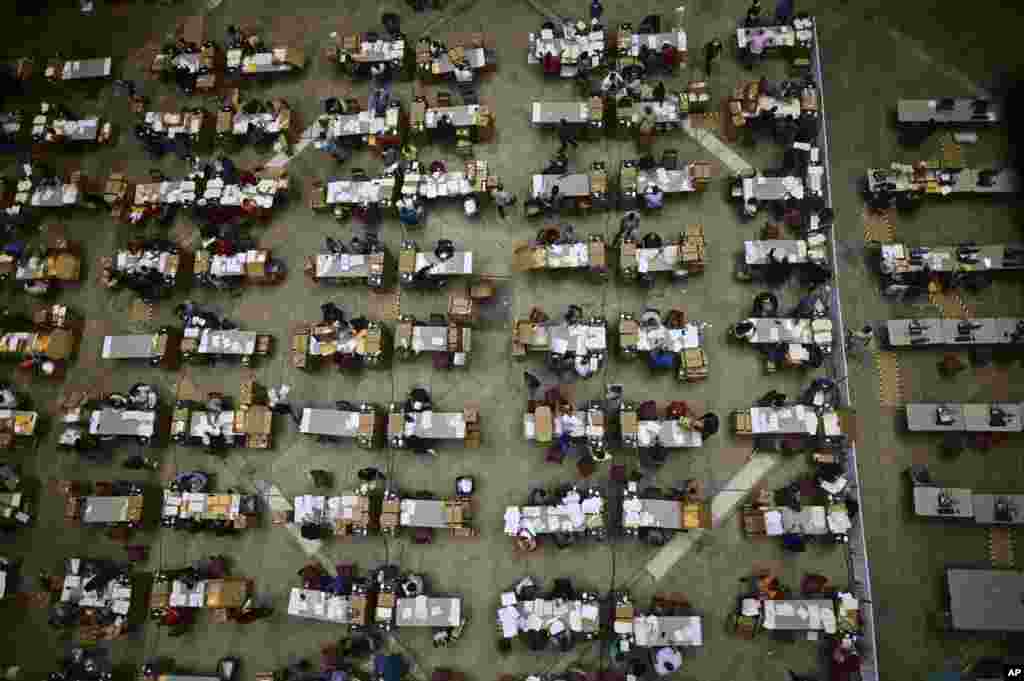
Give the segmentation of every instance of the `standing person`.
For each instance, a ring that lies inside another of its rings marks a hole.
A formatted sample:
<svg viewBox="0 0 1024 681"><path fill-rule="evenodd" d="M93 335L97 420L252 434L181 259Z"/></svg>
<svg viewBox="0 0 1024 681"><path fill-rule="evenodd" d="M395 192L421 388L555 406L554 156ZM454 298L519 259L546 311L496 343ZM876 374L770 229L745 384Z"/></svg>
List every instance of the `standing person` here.
<svg viewBox="0 0 1024 681"><path fill-rule="evenodd" d="M124 461L123 467L132 470L139 470L146 469L155 470L159 464L145 456L139 454L135 454Z"/></svg>
<svg viewBox="0 0 1024 681"><path fill-rule="evenodd" d="M711 75L714 62L720 55L723 50L723 46L721 42L718 38L714 38L706 44L704 48L705 64L705 70L707 78Z"/></svg>
<svg viewBox="0 0 1024 681"><path fill-rule="evenodd" d="M566 118L561 118L559 126L558 134L561 145L558 154L564 154L570 144L574 148L578 147L578 142L576 141L574 133Z"/></svg>
<svg viewBox="0 0 1024 681"><path fill-rule="evenodd" d="M862 358L865 352L869 350L874 338L874 328L870 325L864 325L858 332L848 328L846 338L846 348L848 352L855 354Z"/></svg>
<svg viewBox="0 0 1024 681"><path fill-rule="evenodd" d="M762 7L761 9L760 0L753 0L752 4L747 12L745 23L748 28L759 24L760 22Z"/></svg>
<svg viewBox="0 0 1024 681"><path fill-rule="evenodd" d="M776 25L788 25L792 20L794 9L794 0L777 0L775 12L775 21Z"/></svg>
<svg viewBox="0 0 1024 681"><path fill-rule="evenodd" d="M505 190L503 184L499 183L493 191L493 197L499 214L502 219L507 219L505 209L510 207L516 203L516 195Z"/></svg>
<svg viewBox="0 0 1024 681"><path fill-rule="evenodd" d="M598 21L602 18L604 8L600 0L592 0L591 7L590 6L591 20L593 22Z"/></svg>

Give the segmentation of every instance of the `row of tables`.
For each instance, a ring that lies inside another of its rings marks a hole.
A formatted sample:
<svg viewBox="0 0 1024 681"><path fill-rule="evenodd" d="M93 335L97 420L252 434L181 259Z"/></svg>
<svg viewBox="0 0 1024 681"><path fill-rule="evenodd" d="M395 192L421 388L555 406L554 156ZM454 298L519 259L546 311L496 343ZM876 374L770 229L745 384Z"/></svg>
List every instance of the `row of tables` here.
<svg viewBox="0 0 1024 681"><path fill-rule="evenodd" d="M908 430L918 432L971 432L975 433L994 432L1024 432L1024 404L1018 403L912 403L905 406Z"/></svg>
<svg viewBox="0 0 1024 681"><path fill-rule="evenodd" d="M954 346L1002 345L1015 345L1024 344L1024 319L1012 318L972 318L958 319L938 318L888 319L886 323L887 337L887 344L891 347Z"/></svg>

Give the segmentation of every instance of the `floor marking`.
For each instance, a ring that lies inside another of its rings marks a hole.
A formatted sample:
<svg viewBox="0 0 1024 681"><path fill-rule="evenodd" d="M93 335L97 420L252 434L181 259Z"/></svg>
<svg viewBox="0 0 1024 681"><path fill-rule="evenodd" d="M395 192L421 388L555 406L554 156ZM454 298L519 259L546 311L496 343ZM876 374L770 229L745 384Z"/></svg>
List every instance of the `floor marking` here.
<svg viewBox="0 0 1024 681"><path fill-rule="evenodd" d="M732 150L713 133L692 125L687 118L683 123L683 130L693 139L714 155L735 174L740 174L752 171L753 167Z"/></svg>
<svg viewBox="0 0 1024 681"><path fill-rule="evenodd" d="M955 68L936 63L935 59L922 48L920 42L895 29L890 29L888 33L892 39L907 46L910 51L923 62L935 66L940 72L963 85L977 96L991 97L990 93L972 80L967 75Z"/></svg>

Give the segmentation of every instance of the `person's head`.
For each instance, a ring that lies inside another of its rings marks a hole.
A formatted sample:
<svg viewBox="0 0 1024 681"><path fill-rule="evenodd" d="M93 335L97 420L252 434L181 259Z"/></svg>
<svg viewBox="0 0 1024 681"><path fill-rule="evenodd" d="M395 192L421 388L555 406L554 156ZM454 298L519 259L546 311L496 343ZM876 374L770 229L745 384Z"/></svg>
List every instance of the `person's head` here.
<svg viewBox="0 0 1024 681"><path fill-rule="evenodd" d="M552 197L558 196L560 192L560 189L558 185L556 185L552 187L551 194Z"/></svg>
<svg viewBox="0 0 1024 681"><path fill-rule="evenodd" d="M862 333L867 334L872 334L873 332L873 328L869 325L865 325L862 329Z"/></svg>
<svg viewBox="0 0 1024 681"><path fill-rule="evenodd" d="M567 119L563 117L563 118L560 119L560 124L564 126L569 124L568 123Z"/></svg>

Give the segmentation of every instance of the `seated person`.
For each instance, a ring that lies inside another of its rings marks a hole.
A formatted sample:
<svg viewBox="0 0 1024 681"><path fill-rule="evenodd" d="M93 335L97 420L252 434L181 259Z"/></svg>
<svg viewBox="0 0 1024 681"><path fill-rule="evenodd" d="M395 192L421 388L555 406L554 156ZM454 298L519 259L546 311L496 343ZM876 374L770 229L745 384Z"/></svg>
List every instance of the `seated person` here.
<svg viewBox="0 0 1024 681"><path fill-rule="evenodd" d="M429 392L423 388L414 388L409 394L405 407L407 411L416 412L432 411L432 402Z"/></svg>
<svg viewBox="0 0 1024 681"><path fill-rule="evenodd" d="M556 175L561 176L567 174L568 168L568 161L567 156L563 153L559 153L540 174L545 175Z"/></svg>
<svg viewBox="0 0 1024 681"><path fill-rule="evenodd" d="M653 185L648 188L644 195L645 204L648 209L659 209L663 207L664 194L660 188L656 185Z"/></svg>
<svg viewBox="0 0 1024 681"><path fill-rule="evenodd" d="M645 235L641 240L641 247L647 249L660 249L663 244L663 239L656 233L652 232Z"/></svg>
<svg viewBox="0 0 1024 681"><path fill-rule="evenodd" d="M448 114L443 114L437 123L436 128L439 138L443 141L454 141L456 136L456 128L451 118Z"/></svg>
<svg viewBox="0 0 1024 681"><path fill-rule="evenodd" d="M440 239L434 251L435 256L442 261L446 261L454 257L455 253L454 243L448 239Z"/></svg>

